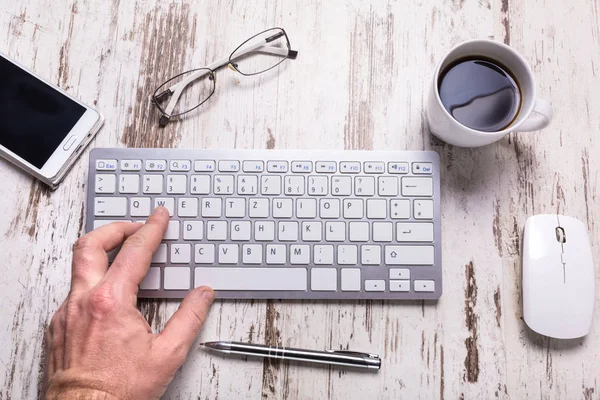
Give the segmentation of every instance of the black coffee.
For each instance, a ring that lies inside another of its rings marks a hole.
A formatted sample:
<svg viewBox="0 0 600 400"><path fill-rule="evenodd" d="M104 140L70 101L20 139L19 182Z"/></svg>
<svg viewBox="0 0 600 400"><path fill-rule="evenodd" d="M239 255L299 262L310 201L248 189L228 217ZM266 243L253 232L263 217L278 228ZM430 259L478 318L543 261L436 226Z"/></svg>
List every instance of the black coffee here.
<svg viewBox="0 0 600 400"><path fill-rule="evenodd" d="M510 125L519 112L521 101L521 93L518 84L507 68L495 61L478 57L470 57L457 60L443 70L438 81L438 85L441 101L448 112L460 123L470 128L481 131L492 132L501 130Z"/></svg>

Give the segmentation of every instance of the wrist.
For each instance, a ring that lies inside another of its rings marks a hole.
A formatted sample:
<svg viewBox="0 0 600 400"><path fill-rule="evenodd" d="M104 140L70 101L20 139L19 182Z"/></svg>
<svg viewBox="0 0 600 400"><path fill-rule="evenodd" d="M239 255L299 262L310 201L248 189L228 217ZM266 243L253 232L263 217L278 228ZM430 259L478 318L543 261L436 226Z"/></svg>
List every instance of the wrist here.
<svg viewBox="0 0 600 400"><path fill-rule="evenodd" d="M120 400L119 398L108 391L106 385L91 377L87 377L83 374L74 373L71 371L59 371L50 379L45 395L45 400Z"/></svg>

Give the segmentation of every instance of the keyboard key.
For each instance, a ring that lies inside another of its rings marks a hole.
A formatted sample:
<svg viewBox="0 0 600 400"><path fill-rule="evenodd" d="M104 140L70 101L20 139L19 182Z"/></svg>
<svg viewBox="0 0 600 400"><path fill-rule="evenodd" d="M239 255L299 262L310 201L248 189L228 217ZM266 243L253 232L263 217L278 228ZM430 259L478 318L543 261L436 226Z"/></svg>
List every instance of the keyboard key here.
<svg viewBox="0 0 600 400"><path fill-rule="evenodd" d="M407 174L409 171L409 164L405 162L389 162L388 165L388 173L393 174Z"/></svg>
<svg viewBox="0 0 600 400"><path fill-rule="evenodd" d="M166 170L166 166L167 164L165 160L146 160L145 165L145 166L146 171L162 171Z"/></svg>
<svg viewBox="0 0 600 400"><path fill-rule="evenodd" d="M361 291L361 270L358 268L341 268L341 291Z"/></svg>
<svg viewBox="0 0 600 400"><path fill-rule="evenodd" d="M331 194L335 196L347 196L351 195L352 191L352 178L347 176L333 176L331 180L332 182L332 189Z"/></svg>
<svg viewBox="0 0 600 400"><path fill-rule="evenodd" d="M311 290L316 291L337 291L337 270L334 268L311 268Z"/></svg>
<svg viewBox="0 0 600 400"><path fill-rule="evenodd" d="M393 219L410 219L410 200L406 200L390 200L390 217Z"/></svg>
<svg viewBox="0 0 600 400"><path fill-rule="evenodd" d="M410 281L408 280L391 280L390 282L389 280L390 290L392 292L409 292L410 290Z"/></svg>
<svg viewBox="0 0 600 400"><path fill-rule="evenodd" d="M178 240L180 236L180 221L169 221L167 229L164 235L163 236L163 240Z"/></svg>
<svg viewBox="0 0 600 400"><path fill-rule="evenodd" d="M314 264L319 265L332 265L334 257L334 245L314 245Z"/></svg>
<svg viewBox="0 0 600 400"><path fill-rule="evenodd" d="M211 172L215 171L215 161L209 160L198 160L194 161L194 171L199 172Z"/></svg>
<svg viewBox="0 0 600 400"><path fill-rule="evenodd" d="M194 273L195 287L206 285L211 287L216 290L247 291L254 291L258 290L267 291L307 291L307 268L279 268L275 267L263 268L252 268L248 267L238 268L216 267L196 267Z"/></svg>
<svg viewBox="0 0 600 400"><path fill-rule="evenodd" d="M170 247L171 251L170 262L173 264L179 264L177 263L187 264L191 261L191 244L172 244Z"/></svg>
<svg viewBox="0 0 600 400"><path fill-rule="evenodd" d="M293 203L292 199L285 199L287 198L281 199L273 199L273 205L272 214L274 218L291 218L293 211Z"/></svg>
<svg viewBox="0 0 600 400"><path fill-rule="evenodd" d="M317 213L316 206L317 208L317 203L316 199L298 199L296 202L296 218L309 218L313 219L317 217Z"/></svg>
<svg viewBox="0 0 600 400"><path fill-rule="evenodd" d="M214 264L215 260L215 244L196 244L194 252L195 256L194 261L197 264Z"/></svg>
<svg viewBox="0 0 600 400"><path fill-rule="evenodd" d="M151 199L148 197L131 197L130 200L130 215L133 217L148 217L151 212Z"/></svg>
<svg viewBox="0 0 600 400"><path fill-rule="evenodd" d="M365 242L369 240L370 225L369 222L349 222L349 240L352 242Z"/></svg>
<svg viewBox="0 0 600 400"><path fill-rule="evenodd" d="M255 228L254 232L254 236L256 241L273 241L275 237L275 223L272 221L257 221L253 223Z"/></svg>
<svg viewBox="0 0 600 400"><path fill-rule="evenodd" d="M251 237L251 221L231 221L230 237L232 241L249 241Z"/></svg>
<svg viewBox="0 0 600 400"><path fill-rule="evenodd" d="M190 179L190 190L191 194L209 194L211 189L211 175L192 175Z"/></svg>
<svg viewBox="0 0 600 400"><path fill-rule="evenodd" d="M414 212L413 214L415 219L433 219L434 213L434 207L433 200L419 200L415 199L413 203Z"/></svg>
<svg viewBox="0 0 600 400"><path fill-rule="evenodd" d="M432 223L396 223L396 241L401 242L432 242L434 239L434 231Z"/></svg>
<svg viewBox="0 0 600 400"><path fill-rule="evenodd" d="M191 170L191 164L190 160L170 160L170 171L186 172Z"/></svg>
<svg viewBox="0 0 600 400"><path fill-rule="evenodd" d="M220 173L221 172L238 172L240 169L240 162L235 160L220 160L218 164Z"/></svg>
<svg viewBox="0 0 600 400"><path fill-rule="evenodd" d="M395 176L382 176L378 178L378 192L379 196L398 196L398 178Z"/></svg>
<svg viewBox="0 0 600 400"><path fill-rule="evenodd" d="M244 172L263 172L264 170L264 162L262 161L256 161L246 160L248 161L243 161L242 168Z"/></svg>
<svg viewBox="0 0 600 400"><path fill-rule="evenodd" d="M266 264L270 265L275 264L286 264L286 245L266 245Z"/></svg>
<svg viewBox="0 0 600 400"><path fill-rule="evenodd" d="M142 161L140 160L121 160L120 163L120 167L121 171L141 171L142 167Z"/></svg>
<svg viewBox="0 0 600 400"><path fill-rule="evenodd" d="M242 246L242 252L243 254L242 259L244 264L262 264L262 245L256 244L247 244Z"/></svg>
<svg viewBox="0 0 600 400"><path fill-rule="evenodd" d="M183 217L197 217L199 209L199 202L198 198L178 198L177 211L178 216Z"/></svg>
<svg viewBox="0 0 600 400"><path fill-rule="evenodd" d="M387 201L384 199L368 199L366 203L367 203L367 218L372 219L385 219L387 216Z"/></svg>
<svg viewBox="0 0 600 400"><path fill-rule="evenodd" d="M328 194L328 176L308 176L308 194L312 196L324 196Z"/></svg>
<svg viewBox="0 0 600 400"><path fill-rule="evenodd" d="M298 234L299 226L298 222L292 221L282 221L278 223L278 241L291 241L295 242L298 241Z"/></svg>
<svg viewBox="0 0 600 400"><path fill-rule="evenodd" d="M167 244L163 243L160 243L156 251L154 253L151 260L151 263L159 263L163 264L167 262Z"/></svg>
<svg viewBox="0 0 600 400"><path fill-rule="evenodd" d="M310 246L306 245L290 245L290 264L295 265L308 265L310 261Z"/></svg>
<svg viewBox="0 0 600 400"><path fill-rule="evenodd" d="M174 198L172 198L156 197L154 203L154 209L155 209L159 207L163 207L167 208L171 217L174 216L175 204Z"/></svg>
<svg viewBox="0 0 600 400"><path fill-rule="evenodd" d="M381 292L385 291L385 281L383 280L365 280L365 291L370 292Z"/></svg>
<svg viewBox="0 0 600 400"><path fill-rule="evenodd" d="M325 222L325 235L326 241L331 242L342 242L346 240L346 222Z"/></svg>
<svg viewBox="0 0 600 400"><path fill-rule="evenodd" d="M265 198L261 198L257 199L249 199L249 217L254 218L267 218L269 215L269 199Z"/></svg>
<svg viewBox="0 0 600 400"><path fill-rule="evenodd" d="M335 219L340 217L340 199L320 199L320 217L324 219Z"/></svg>
<svg viewBox="0 0 600 400"><path fill-rule="evenodd" d="M373 242L391 242L393 233L393 224L390 222L375 222L372 224L373 232Z"/></svg>
<svg viewBox="0 0 600 400"><path fill-rule="evenodd" d="M337 249L338 249L337 256L337 261L339 265L353 265L357 264L357 257L358 247L355 245L339 245Z"/></svg>
<svg viewBox="0 0 600 400"><path fill-rule="evenodd" d="M207 224L207 232L206 236L207 240L219 241L223 241L227 239L227 221L209 221L205 224Z"/></svg>
<svg viewBox="0 0 600 400"><path fill-rule="evenodd" d="M289 175L284 177L284 191L286 195L293 196L305 195L305 176L291 176Z"/></svg>
<svg viewBox="0 0 600 400"><path fill-rule="evenodd" d="M222 214L222 207L223 207L221 198L204 198L201 202L201 217L220 217Z"/></svg>
<svg viewBox="0 0 600 400"><path fill-rule="evenodd" d="M415 174L432 174L433 170L432 163L426 162L413 162L412 165L412 173Z"/></svg>
<svg viewBox="0 0 600 400"><path fill-rule="evenodd" d="M143 180L143 194L162 194L163 190L163 175L144 175Z"/></svg>
<svg viewBox="0 0 600 400"><path fill-rule="evenodd" d="M333 161L318 161L316 162L315 163L315 168L316 172L321 173L335 173L337 170L337 163Z"/></svg>
<svg viewBox="0 0 600 400"><path fill-rule="evenodd" d="M191 271L190 267L165 267L164 270L164 290L190 290Z"/></svg>
<svg viewBox="0 0 600 400"><path fill-rule="evenodd" d="M257 194L258 190L258 177L254 175L239 175L237 181L238 182L237 189L237 193L240 195L253 195Z"/></svg>
<svg viewBox="0 0 600 400"><path fill-rule="evenodd" d="M433 179L429 177L402 177L402 196L433 196Z"/></svg>
<svg viewBox="0 0 600 400"><path fill-rule="evenodd" d="M355 179L354 194L357 196L373 196L375 193L375 178L372 176L356 176Z"/></svg>
<svg viewBox="0 0 600 400"><path fill-rule="evenodd" d="M187 191L187 175L167 175L167 194L185 194Z"/></svg>
<svg viewBox="0 0 600 400"><path fill-rule="evenodd" d="M97 216L110 217L117 216L124 217L127 212L127 198L123 197L96 197L94 200L94 215Z"/></svg>
<svg viewBox="0 0 600 400"><path fill-rule="evenodd" d="M310 161L292 161L291 164L291 168L292 172L297 173L308 173L312 172L312 162Z"/></svg>
<svg viewBox="0 0 600 400"><path fill-rule="evenodd" d="M234 193L234 175L214 175L214 194L219 195L229 195Z"/></svg>
<svg viewBox="0 0 600 400"><path fill-rule="evenodd" d="M397 279L406 280L410 279L410 269L404 268L390 268L389 273L389 279Z"/></svg>
<svg viewBox="0 0 600 400"><path fill-rule="evenodd" d="M140 284L140 289L145 290L160 290L160 267L150 267L146 275Z"/></svg>
<svg viewBox="0 0 600 400"><path fill-rule="evenodd" d="M93 229L97 229L99 227L109 224L113 222L131 222L131 220L94 220L93 227Z"/></svg>
<svg viewBox="0 0 600 400"><path fill-rule="evenodd" d="M349 219L359 219L363 218L363 199L343 199L343 214L344 218Z"/></svg>
<svg viewBox="0 0 600 400"><path fill-rule="evenodd" d="M380 174L385 172L385 164L382 162L365 162L364 165L364 173L371 174Z"/></svg>
<svg viewBox="0 0 600 400"><path fill-rule="evenodd" d="M217 261L221 264L237 264L239 259L239 246L236 244L221 244L218 248L219 256Z"/></svg>
<svg viewBox="0 0 600 400"><path fill-rule="evenodd" d="M245 217L246 211L246 199L242 198L229 198L225 200L225 216L229 218L241 218Z"/></svg>
<svg viewBox="0 0 600 400"><path fill-rule="evenodd" d="M377 245L362 245L361 248L361 263L364 265L381 265L381 246Z"/></svg>
<svg viewBox="0 0 600 400"><path fill-rule="evenodd" d="M281 182L281 177L272 175L263 175L261 178L261 195L279 195L282 193Z"/></svg>
<svg viewBox="0 0 600 400"><path fill-rule="evenodd" d="M203 236L203 231L204 225L203 227L204 221L183 221L183 240L202 240Z"/></svg>
<svg viewBox="0 0 600 400"><path fill-rule="evenodd" d="M360 166L360 162L340 162L340 172L343 173L360 173L361 168Z"/></svg>
<svg viewBox="0 0 600 400"><path fill-rule="evenodd" d="M322 241L322 222L302 222L302 241Z"/></svg>
<svg viewBox="0 0 600 400"><path fill-rule="evenodd" d="M119 178L119 192L129 194L136 194L139 190L140 176L135 174L122 174Z"/></svg>
<svg viewBox="0 0 600 400"><path fill-rule="evenodd" d="M284 173L288 172L288 162L286 161L268 161L267 164L267 171L271 173Z"/></svg>
<svg viewBox="0 0 600 400"><path fill-rule="evenodd" d="M95 178L95 193L114 193L116 185L116 175L112 174L97 174Z"/></svg>
<svg viewBox="0 0 600 400"><path fill-rule="evenodd" d="M100 159L96 160L96 170L101 171L115 171L117 168L117 160L111 159Z"/></svg>
<svg viewBox="0 0 600 400"><path fill-rule="evenodd" d="M413 284L414 286L414 291L417 292L434 292L435 290L435 281L431 280L415 280Z"/></svg>
<svg viewBox="0 0 600 400"><path fill-rule="evenodd" d="M385 246L385 265L434 265L434 246Z"/></svg>

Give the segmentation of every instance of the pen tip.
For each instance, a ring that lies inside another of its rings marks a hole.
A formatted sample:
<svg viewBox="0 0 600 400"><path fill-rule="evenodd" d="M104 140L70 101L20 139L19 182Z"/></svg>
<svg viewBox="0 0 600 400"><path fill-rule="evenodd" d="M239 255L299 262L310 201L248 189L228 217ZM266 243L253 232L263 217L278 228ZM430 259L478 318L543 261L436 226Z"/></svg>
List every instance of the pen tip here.
<svg viewBox="0 0 600 400"><path fill-rule="evenodd" d="M204 346L205 344L205 342L201 342L200 344L199 342L199 346Z"/></svg>

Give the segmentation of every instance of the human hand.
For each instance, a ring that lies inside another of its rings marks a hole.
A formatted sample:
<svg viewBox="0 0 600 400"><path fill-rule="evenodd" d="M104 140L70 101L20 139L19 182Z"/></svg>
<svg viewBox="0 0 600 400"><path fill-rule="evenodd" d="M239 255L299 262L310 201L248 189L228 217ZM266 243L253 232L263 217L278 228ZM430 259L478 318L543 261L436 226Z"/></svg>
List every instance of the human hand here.
<svg viewBox="0 0 600 400"><path fill-rule="evenodd" d="M71 289L67 298L57 311L46 332L47 355L46 362L46 399L156 399L163 394L176 371L183 363L192 344L205 320L214 298L214 291L207 287L196 288L188 294L160 334L153 334L151 328L136 307L138 286L146 274L153 254L160 243L169 221L169 212L163 207L156 209L144 225L137 223L112 223L101 227L83 236L75 243L73 253ZM107 252L117 248L124 241L123 245L109 270Z"/></svg>

